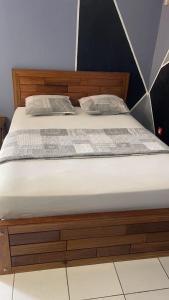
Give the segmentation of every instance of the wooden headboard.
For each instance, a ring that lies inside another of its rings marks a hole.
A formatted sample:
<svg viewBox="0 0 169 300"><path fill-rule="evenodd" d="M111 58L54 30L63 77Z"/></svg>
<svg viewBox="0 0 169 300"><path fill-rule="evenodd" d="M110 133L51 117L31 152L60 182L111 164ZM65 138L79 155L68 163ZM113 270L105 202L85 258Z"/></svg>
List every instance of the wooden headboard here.
<svg viewBox="0 0 169 300"><path fill-rule="evenodd" d="M79 98L91 95L102 94L114 94L126 100L128 88L129 78L129 73L117 72L106 72L70 71L42 70L24 69L13 69L12 72L13 79L14 99L15 109L19 106L25 106L25 98L32 95L47 94L51 95L54 94L61 94L70 96L73 105L77 106Z"/></svg>

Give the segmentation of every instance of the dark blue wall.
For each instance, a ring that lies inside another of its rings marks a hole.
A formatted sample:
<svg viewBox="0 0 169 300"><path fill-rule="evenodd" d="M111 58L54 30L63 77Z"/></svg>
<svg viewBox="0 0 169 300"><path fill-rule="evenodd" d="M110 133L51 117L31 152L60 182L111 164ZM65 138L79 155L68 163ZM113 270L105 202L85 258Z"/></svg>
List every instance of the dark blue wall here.
<svg viewBox="0 0 169 300"><path fill-rule="evenodd" d="M78 57L78 70L110 71L119 72L130 72L130 81L127 102L130 108L136 104L145 93L145 89L128 41L116 8L112 0L81 0L80 11Z"/></svg>

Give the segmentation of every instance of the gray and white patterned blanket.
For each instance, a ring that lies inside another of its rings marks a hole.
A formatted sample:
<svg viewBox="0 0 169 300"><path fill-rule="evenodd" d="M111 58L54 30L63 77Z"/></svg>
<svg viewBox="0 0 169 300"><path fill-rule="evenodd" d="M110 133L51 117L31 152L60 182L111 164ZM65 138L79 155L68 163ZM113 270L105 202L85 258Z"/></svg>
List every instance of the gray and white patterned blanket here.
<svg viewBox="0 0 169 300"><path fill-rule="evenodd" d="M15 131L8 134L5 140L0 153L0 162L4 162L13 160L30 159L47 159L70 158L109 157L123 155L132 155L162 153L169 153L169 148L151 133L147 130L143 128L109 128L105 129L42 129L20 130Z"/></svg>

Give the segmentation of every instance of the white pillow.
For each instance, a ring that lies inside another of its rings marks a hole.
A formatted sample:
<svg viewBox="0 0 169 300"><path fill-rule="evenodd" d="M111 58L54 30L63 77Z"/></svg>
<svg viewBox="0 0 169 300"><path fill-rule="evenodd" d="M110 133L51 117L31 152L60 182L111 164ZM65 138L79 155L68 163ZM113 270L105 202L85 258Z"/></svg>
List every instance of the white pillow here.
<svg viewBox="0 0 169 300"><path fill-rule="evenodd" d="M25 99L26 101L26 114L29 114L35 116L40 115L44 115L63 114L75 114L75 109L72 105L70 101L68 96L60 95L38 95L34 96L30 96Z"/></svg>
<svg viewBox="0 0 169 300"><path fill-rule="evenodd" d="M80 99L79 100L80 105L82 110L87 113L90 114L95 114L99 115L102 114L107 115L122 114L129 113L129 110L123 99L119 98L118 96L112 95L96 95L94 96L84 97Z"/></svg>

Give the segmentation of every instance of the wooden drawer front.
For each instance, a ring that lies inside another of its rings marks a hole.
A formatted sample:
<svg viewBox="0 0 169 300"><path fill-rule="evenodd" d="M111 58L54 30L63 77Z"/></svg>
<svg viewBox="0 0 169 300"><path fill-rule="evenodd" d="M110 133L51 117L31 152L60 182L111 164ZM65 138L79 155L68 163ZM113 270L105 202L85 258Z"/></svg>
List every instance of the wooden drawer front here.
<svg viewBox="0 0 169 300"><path fill-rule="evenodd" d="M152 222L154 223L150 223L136 224L128 225L127 232L129 234L146 233L157 232L169 231L169 222Z"/></svg>
<svg viewBox="0 0 169 300"><path fill-rule="evenodd" d="M124 213L125 212L109 213L101 213L97 216L92 214L84 215L72 216L58 216L57 218L53 217L53 222L52 217L44 223L44 218L35 218L34 223L31 223L32 220L28 221L21 220L18 224L14 225L8 227L9 234L29 233L34 232L50 231L54 230L75 229L75 230L80 229L102 227L117 226L122 225L126 226L126 230L128 234L141 233L147 232L148 228L152 228L153 232L157 232L156 229L157 228L159 232L158 225L166 228L165 230L159 229L162 231L167 231L167 227L169 223L169 208L166 213L162 212L156 213L153 210L152 215L150 212L146 211L139 213L134 214L134 212ZM130 216L125 216L128 214Z"/></svg>
<svg viewBox="0 0 169 300"><path fill-rule="evenodd" d="M76 221L61 221L50 223L33 224L9 226L8 228L10 236L11 235L16 234L27 233L51 231L55 231L61 230L61 232L62 236L68 233L75 234L76 231L82 230L81 232L86 230L90 235L92 230L96 230L102 228L102 230L106 229L106 227L112 227L112 231L114 228L114 233L117 232L126 232L127 228L125 224L126 220L124 218L121 220L116 220L112 218L108 218L106 219L102 218L98 220L97 218L93 218L89 220L83 220L83 218L79 219L81 220L77 219Z"/></svg>
<svg viewBox="0 0 169 300"><path fill-rule="evenodd" d="M80 239L94 237L102 237L118 235L124 235L126 232L126 227L125 225L121 225L119 226L100 227L90 228L79 229L67 230L62 230L61 233L61 239L64 240Z"/></svg>
<svg viewBox="0 0 169 300"><path fill-rule="evenodd" d="M28 255L20 256L16 256L12 257L12 265L13 267L26 265L37 264L47 263L54 262L63 262L63 263L70 260L79 259L95 258L96 256L96 249L85 249L81 250L70 251L60 252L52 252L40 254Z"/></svg>
<svg viewBox="0 0 169 300"><path fill-rule="evenodd" d="M169 250L169 241L165 242L149 243L133 244L131 247L131 253L142 253L147 252L164 251Z"/></svg>
<svg viewBox="0 0 169 300"><path fill-rule="evenodd" d="M121 246L116 246L108 247L98 248L97 251L97 256L100 257L104 257L111 256L120 255L129 254L130 252L130 247L132 246L128 245L119 245Z"/></svg>
<svg viewBox="0 0 169 300"><path fill-rule="evenodd" d="M150 233L146 235L146 241L149 242L164 241L169 241L169 232L162 232L158 233Z"/></svg>
<svg viewBox="0 0 169 300"><path fill-rule="evenodd" d="M65 259L66 261L73 260L84 259L91 258L95 258L96 256L96 249L94 248L92 249L85 249L79 250L67 251L65 254Z"/></svg>
<svg viewBox="0 0 169 300"><path fill-rule="evenodd" d="M141 235L129 235L106 238L94 238L88 239L74 240L68 241L67 248L68 250L79 249L89 248L98 247L104 247L116 245L122 245L136 243L144 243L145 241L145 236L140 234Z"/></svg>
<svg viewBox="0 0 169 300"><path fill-rule="evenodd" d="M66 242L52 242L50 243L45 243L33 244L21 245L15 246L11 246L11 256L15 256L31 254L45 253L50 252L61 251L65 251L66 249Z"/></svg>
<svg viewBox="0 0 169 300"><path fill-rule="evenodd" d="M157 218L158 222L154 222L154 215L150 217L150 222L148 223L148 217L144 217L147 222L143 223L143 218L140 219L140 225L137 217L134 222L133 216L127 219L123 217L118 219L110 218L108 214L108 218L86 218L86 220L77 217L74 221L70 218L70 220L62 220L55 222L36 224L17 225L8 227L11 259L11 266L13 271L26 270L43 269L47 266L52 267L68 265L67 266L93 263L132 259L169 255L169 216L164 219L161 216L161 221Z"/></svg>
<svg viewBox="0 0 169 300"><path fill-rule="evenodd" d="M16 256L12 257L12 266L20 266L24 265L39 264L51 262L64 262L65 255L64 257L64 252L53 252L51 253L36 254L32 255Z"/></svg>
<svg viewBox="0 0 169 300"><path fill-rule="evenodd" d="M18 234L10 235L10 245L12 246L16 245L31 244L35 243L35 244L39 243L57 241L59 240L59 231L49 231L47 232L40 232L32 233Z"/></svg>

